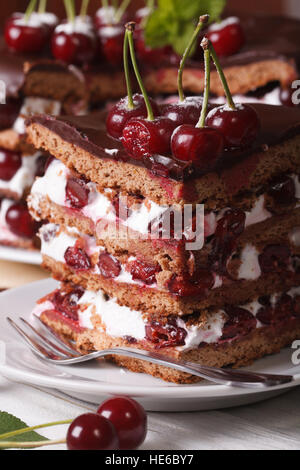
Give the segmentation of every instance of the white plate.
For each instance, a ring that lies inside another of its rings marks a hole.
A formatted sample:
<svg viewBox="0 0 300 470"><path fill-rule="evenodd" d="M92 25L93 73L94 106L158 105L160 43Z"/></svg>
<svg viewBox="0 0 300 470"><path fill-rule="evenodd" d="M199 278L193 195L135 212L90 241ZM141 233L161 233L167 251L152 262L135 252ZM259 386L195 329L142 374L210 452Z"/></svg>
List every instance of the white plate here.
<svg viewBox="0 0 300 470"><path fill-rule="evenodd" d="M29 250L22 249L18 248L2 246L0 244L0 260L6 260L16 262L24 263L28 264L39 265L42 263L42 259L41 255L39 251Z"/></svg>
<svg viewBox="0 0 300 470"><path fill-rule="evenodd" d="M252 369L264 372L295 374L295 381L291 384L260 391L251 389L247 390L204 382L191 385L181 385L169 384L160 380L144 374L136 374L107 363L93 362L70 367L63 367L53 366L36 358L22 343L6 321L7 314L16 319L20 315L28 318L36 300L49 292L56 287L57 283L49 278L15 289L0 294L0 353L0 374L10 379L43 387L58 389L72 396L80 398L90 402L99 404L104 397L119 394L126 394L136 398L149 410L156 411L183 411L224 408L256 402L284 392L290 388L300 384L300 367L292 366L291 357L292 350L288 348L279 354L256 362Z"/></svg>

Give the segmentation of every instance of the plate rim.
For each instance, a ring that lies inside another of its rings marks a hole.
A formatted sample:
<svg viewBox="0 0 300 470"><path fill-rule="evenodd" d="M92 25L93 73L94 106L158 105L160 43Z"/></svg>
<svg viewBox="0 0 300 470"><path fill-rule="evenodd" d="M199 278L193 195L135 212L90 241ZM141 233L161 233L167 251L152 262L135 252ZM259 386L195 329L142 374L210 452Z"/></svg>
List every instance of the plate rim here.
<svg viewBox="0 0 300 470"><path fill-rule="evenodd" d="M284 389L288 389L300 385L300 372L294 375L294 380L290 383L268 388L240 388L227 385L211 384L200 385L196 384L173 384L163 383L159 386L153 385L132 385L104 382L98 382L75 376L70 378L49 377L41 372L32 372L16 368L4 364L0 364L0 372L4 377L38 385L50 388L72 391L80 392L90 395L97 393L107 394L111 395L120 393L147 398L156 397L173 399L196 398L211 398L235 396L248 394L269 392ZM52 290L58 283L51 278L46 278L28 284L4 291L0 293L0 302L8 296L15 295L19 295L25 290L31 289L34 294L35 287L44 288L49 285ZM59 366L53 365L46 362L44 363L57 370L61 370ZM21 341L17 342L22 345ZM72 374L71 368L69 373ZM28 350L25 345L23 347Z"/></svg>
<svg viewBox="0 0 300 470"><path fill-rule="evenodd" d="M24 249L16 247L1 245L0 243L0 260L7 261L17 262L27 264L37 265L41 265L42 259L41 253L37 250L32 250Z"/></svg>

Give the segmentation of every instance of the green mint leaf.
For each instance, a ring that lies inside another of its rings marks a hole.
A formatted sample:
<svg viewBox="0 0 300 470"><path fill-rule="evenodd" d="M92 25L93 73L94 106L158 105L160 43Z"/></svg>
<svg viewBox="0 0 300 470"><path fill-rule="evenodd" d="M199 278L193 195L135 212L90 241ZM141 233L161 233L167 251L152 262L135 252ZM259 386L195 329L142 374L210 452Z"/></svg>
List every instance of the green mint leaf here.
<svg viewBox="0 0 300 470"><path fill-rule="evenodd" d="M206 14L210 14L210 22L219 21L223 10L226 4L226 0L158 0L158 4L157 8L150 16L147 22L145 32L145 40L147 45L154 48L171 45L178 54L182 55L188 43L194 28L200 16Z"/></svg>
<svg viewBox="0 0 300 470"><path fill-rule="evenodd" d="M0 411L0 435L28 427L29 426L18 418L6 412ZM10 442L31 442L45 441L49 440L34 431L30 431L10 438L9 439Z"/></svg>

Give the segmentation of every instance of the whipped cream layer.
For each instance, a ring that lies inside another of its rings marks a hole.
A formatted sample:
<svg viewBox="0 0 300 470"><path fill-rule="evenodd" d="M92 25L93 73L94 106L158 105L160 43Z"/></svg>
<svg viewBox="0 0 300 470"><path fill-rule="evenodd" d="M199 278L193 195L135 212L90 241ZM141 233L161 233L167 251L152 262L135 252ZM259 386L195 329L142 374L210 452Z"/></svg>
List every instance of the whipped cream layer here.
<svg viewBox="0 0 300 470"><path fill-rule="evenodd" d="M90 258L96 255L92 262L91 274L101 275L100 269L97 263L100 253L105 252L105 248L101 246L97 246L95 238L81 233L75 228L67 227L62 231L59 225L51 224L45 224L40 228L39 235L41 242L41 254L47 256L56 261L65 264L65 254L68 248L75 246L77 241L80 239L85 251ZM240 257L241 261L238 274L236 279L253 280L257 280L261 275L261 271L258 259L259 253L255 246L248 244L242 249ZM126 264L119 263L121 270L119 275L112 280L118 282L143 286L150 288L157 288L156 282L150 285L133 278L130 272L130 268L127 268ZM223 278L215 273L215 282L212 289L220 288L223 284ZM137 260L135 256L131 256L127 259L129 263Z"/></svg>
<svg viewBox="0 0 300 470"><path fill-rule="evenodd" d="M32 188L30 199L30 205L37 214L39 214L39 208L41 199L47 198L52 202L60 206L72 209L67 201L66 194L66 187L68 178L72 176L71 172L63 163L58 160L53 160L49 166L44 176L36 180ZM146 198L143 202L136 204L130 208L129 218L121 221L122 225L145 237L149 235L149 226L161 218L171 207L166 205L159 205ZM92 220L95 225L103 220L115 223L120 220L116 217L116 212L110 197L112 191L107 189L102 193L98 191L96 183L88 182L87 186L89 190L89 195L88 204L78 212L84 216ZM246 217L245 227L259 223L273 216L265 207L266 197L264 193L258 197L250 211L245 211ZM204 216L204 227L205 237L212 236L215 232L218 221L230 207L217 212L210 212ZM296 188L296 196L300 196L300 185L298 176L292 175Z"/></svg>
<svg viewBox="0 0 300 470"><path fill-rule="evenodd" d="M108 335L115 338L123 338L130 337L137 341L147 340L146 328L148 321L145 315L141 312L132 310L128 307L119 305L115 299L111 298L108 299L101 291L96 292L86 291L78 302L79 307L78 312L80 327L87 329L95 329L100 332L104 332ZM221 310L211 315L205 323L189 325L181 318L177 318L175 326L186 330L185 344L181 346L174 346L179 351L194 349L198 347L202 344L213 344L220 341L223 333L223 329L228 318L224 310ZM260 309L265 306L257 299L247 304L238 307L248 310L255 317ZM55 310L55 305L47 300L37 305L32 314L40 316L44 311L51 310ZM287 294L293 298L300 295L300 287L290 289ZM270 298L270 303L273 308L276 304L282 294L273 294ZM256 328L264 327L258 319L256 323ZM234 338L228 340L233 342ZM170 326L174 326L173 322Z"/></svg>
<svg viewBox="0 0 300 470"><path fill-rule="evenodd" d="M23 194L26 189L30 188L34 181L37 169L37 162L38 158L42 155L40 152L37 152L33 155L22 155L22 164L10 181L5 181L0 178L0 189L9 191L15 194L20 198Z"/></svg>
<svg viewBox="0 0 300 470"><path fill-rule="evenodd" d="M99 255L107 250L103 247L97 245L94 237L82 234L75 228L68 227L64 230L61 230L59 225L51 224L45 224L40 228L39 235L41 242L41 254L61 263L66 263L65 254L68 248L74 247L79 239L83 242L84 248L85 251L90 258L95 255L96 262L95 262L90 270L91 274L101 275L100 269L97 264ZM125 264L119 263L121 268L119 276L113 278L114 282L133 284L149 288L157 287L156 283L146 285L141 281L134 279ZM132 262L137 260L135 256L130 256L127 262Z"/></svg>

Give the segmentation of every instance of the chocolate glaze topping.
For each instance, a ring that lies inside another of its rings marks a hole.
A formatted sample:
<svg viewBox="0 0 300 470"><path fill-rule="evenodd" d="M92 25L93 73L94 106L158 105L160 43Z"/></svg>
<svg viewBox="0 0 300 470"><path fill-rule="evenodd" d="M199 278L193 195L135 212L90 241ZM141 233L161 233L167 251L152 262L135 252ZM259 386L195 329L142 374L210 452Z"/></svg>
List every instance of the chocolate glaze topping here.
<svg viewBox="0 0 300 470"><path fill-rule="evenodd" d="M31 54L20 54L9 51L6 46L4 39L0 37L0 78L6 85L6 94L8 98L18 98L24 84L26 74L35 71L53 71L57 73L64 72L75 74L80 81L84 80L83 74L81 72L77 67L70 65L51 59L50 53L45 52L43 55Z"/></svg>
<svg viewBox="0 0 300 470"><path fill-rule="evenodd" d="M45 115L31 117L26 124L35 123L39 124L53 132L66 141L88 152L94 156L103 159L109 159L146 167L155 175L181 181L189 180L201 175L201 169L199 169L190 162L179 161L170 156L155 155L139 160L133 159L125 150L121 142L114 139L107 135L105 123L105 112L78 117L54 117ZM220 160L223 164L215 170L220 171L233 166L248 156L265 150L270 146L291 138L300 133L300 109L281 106L274 106L262 104L252 104L258 113L261 121L261 131L256 141L252 147L242 152L227 152Z"/></svg>

